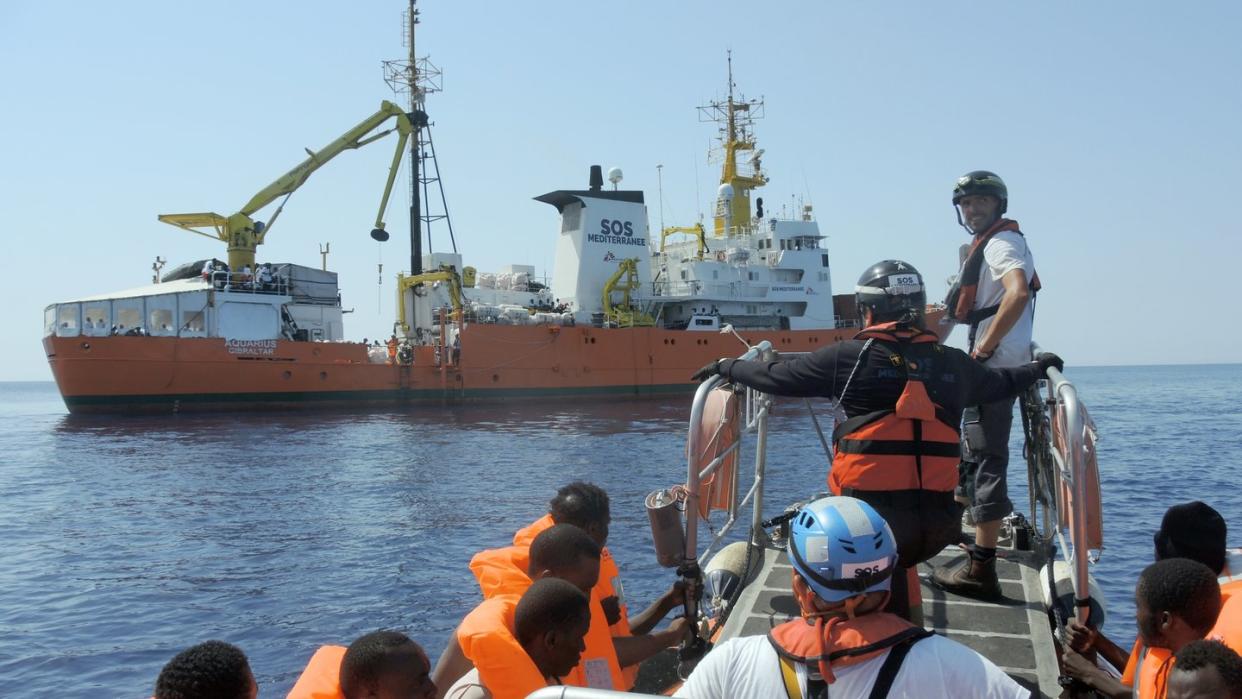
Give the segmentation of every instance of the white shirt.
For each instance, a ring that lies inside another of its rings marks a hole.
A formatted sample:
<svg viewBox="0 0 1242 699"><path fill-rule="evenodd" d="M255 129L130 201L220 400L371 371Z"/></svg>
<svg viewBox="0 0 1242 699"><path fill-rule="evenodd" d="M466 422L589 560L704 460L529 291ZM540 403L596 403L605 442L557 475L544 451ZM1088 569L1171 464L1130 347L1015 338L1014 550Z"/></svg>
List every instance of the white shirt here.
<svg viewBox="0 0 1242 699"><path fill-rule="evenodd" d="M974 304L974 310L999 304L1004 294L1004 287L1000 279L1015 269L1023 270L1028 286L1035 271L1033 257L1024 237L1015 231L1001 231L991 238L984 248L984 267L981 271ZM1031 361L1030 345L1032 340L1034 303L1034 294L1021 315L1007 334L1002 338L993 355L984 365L990 368L1015 367ZM993 315L979 324L976 335L976 343L981 339L997 316Z"/></svg>
<svg viewBox="0 0 1242 699"><path fill-rule="evenodd" d="M445 695L445 699L491 699L492 694L481 684L477 668L472 668L469 672L460 678L450 687Z"/></svg>
<svg viewBox="0 0 1242 699"><path fill-rule="evenodd" d="M968 698L991 699L1028 699L1030 693L988 660L965 646L941 636L932 636L914 643L898 672L888 696L897 699ZM685 683L673 696L692 699L779 699L787 696L777 653L766 636L750 636L731 639L713 649L700 663ZM829 695L837 699L867 698L872 689L887 652L870 660L834 670L836 679L829 687ZM805 665L795 664L799 685L805 699L807 676Z"/></svg>

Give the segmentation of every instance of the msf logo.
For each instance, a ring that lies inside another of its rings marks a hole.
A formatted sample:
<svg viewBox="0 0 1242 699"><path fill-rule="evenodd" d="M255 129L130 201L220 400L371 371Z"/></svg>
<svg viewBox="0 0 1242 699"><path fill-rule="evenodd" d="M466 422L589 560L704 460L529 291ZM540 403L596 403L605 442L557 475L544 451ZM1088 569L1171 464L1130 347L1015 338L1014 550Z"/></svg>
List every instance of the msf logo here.
<svg viewBox="0 0 1242 699"><path fill-rule="evenodd" d="M616 256L610 249L607 253L603 259L604 262L612 262L618 259Z"/></svg>

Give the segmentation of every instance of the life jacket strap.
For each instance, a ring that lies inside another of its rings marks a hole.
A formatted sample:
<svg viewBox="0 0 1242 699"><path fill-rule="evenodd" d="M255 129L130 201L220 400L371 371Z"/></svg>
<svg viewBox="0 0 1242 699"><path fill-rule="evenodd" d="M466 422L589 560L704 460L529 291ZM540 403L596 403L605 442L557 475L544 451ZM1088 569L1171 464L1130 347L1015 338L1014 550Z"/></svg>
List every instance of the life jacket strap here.
<svg viewBox="0 0 1242 699"><path fill-rule="evenodd" d="M786 691L787 699L802 699L802 693L798 681L796 670L792 660L784 656L778 655L781 670L783 683Z"/></svg>

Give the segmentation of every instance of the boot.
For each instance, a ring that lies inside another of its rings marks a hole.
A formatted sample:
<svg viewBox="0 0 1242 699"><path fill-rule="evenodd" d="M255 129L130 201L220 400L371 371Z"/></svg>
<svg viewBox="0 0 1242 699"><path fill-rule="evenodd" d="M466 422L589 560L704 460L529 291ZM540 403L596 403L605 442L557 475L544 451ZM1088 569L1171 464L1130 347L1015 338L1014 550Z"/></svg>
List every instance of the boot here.
<svg viewBox="0 0 1242 699"><path fill-rule="evenodd" d="M986 601L999 601L1004 598L996 571L996 557L983 561L975 560L968 556L962 563L951 567L937 567L933 570L932 581L939 587L949 592L963 596Z"/></svg>

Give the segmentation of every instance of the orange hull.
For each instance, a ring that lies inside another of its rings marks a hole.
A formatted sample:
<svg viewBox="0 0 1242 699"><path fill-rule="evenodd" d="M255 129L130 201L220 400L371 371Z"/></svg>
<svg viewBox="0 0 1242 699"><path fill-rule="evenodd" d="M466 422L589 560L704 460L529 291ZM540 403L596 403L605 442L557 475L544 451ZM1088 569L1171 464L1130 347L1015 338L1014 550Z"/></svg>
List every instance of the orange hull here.
<svg viewBox="0 0 1242 699"><path fill-rule="evenodd" d="M578 396L634 396L691 391L696 384L688 379L695 370L713 359L740 354L744 349L733 335L652 328L609 328L470 324L461 332L461 356L437 364L435 347L416 347L413 365L407 366L371 363L363 344L280 341L231 344L220 338L130 337L46 337L44 343L52 373L71 413L173 412L195 410L269 409ZM779 352L807 352L854 336L854 329L795 331L755 331L741 333L750 342L768 339ZM938 314L929 316L930 327L937 327Z"/></svg>

